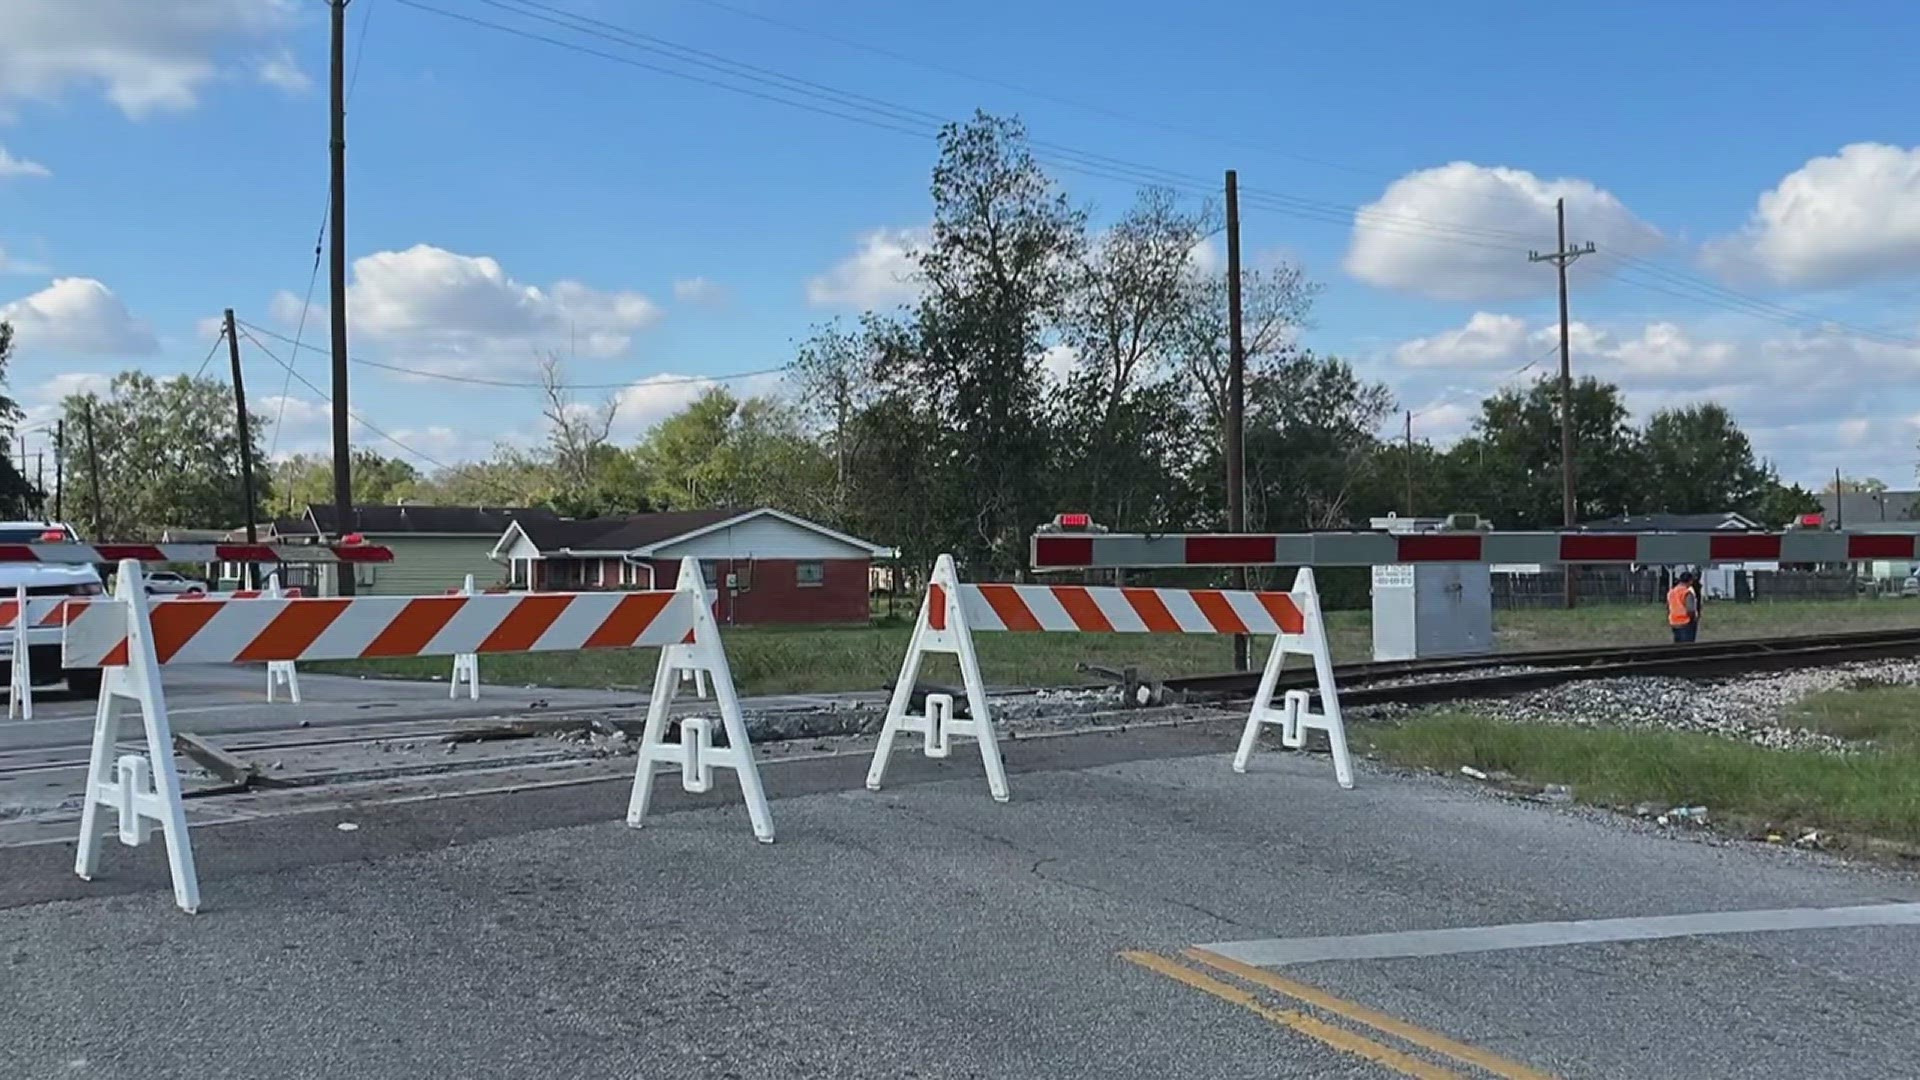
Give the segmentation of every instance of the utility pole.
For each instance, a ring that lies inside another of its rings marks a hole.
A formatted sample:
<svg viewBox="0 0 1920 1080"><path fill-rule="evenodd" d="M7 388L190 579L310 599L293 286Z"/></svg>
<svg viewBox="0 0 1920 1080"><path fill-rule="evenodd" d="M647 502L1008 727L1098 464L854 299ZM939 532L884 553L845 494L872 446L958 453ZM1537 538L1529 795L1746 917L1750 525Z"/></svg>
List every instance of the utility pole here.
<svg viewBox="0 0 1920 1080"><path fill-rule="evenodd" d="M328 0L331 11L330 96L331 135L330 142L330 308L331 322L333 475L336 528L335 543L350 530L353 518L347 342L345 144L345 12L350 0ZM351 564L335 564L337 593L341 596L354 596L356 582Z"/></svg>
<svg viewBox="0 0 1920 1080"><path fill-rule="evenodd" d="M1844 486L1840 467L1836 467L1834 484L1835 502L1835 525L1836 529L1844 528Z"/></svg>
<svg viewBox="0 0 1920 1080"><path fill-rule="evenodd" d="M255 494L251 436L244 386L242 365L233 310L229 308L224 311L224 334L228 343L235 400L241 469L241 482L245 520L245 533L248 544L257 544ZM243 573L243 588L258 588L258 570L255 564L245 563Z"/></svg>
<svg viewBox="0 0 1920 1080"><path fill-rule="evenodd" d="M37 512L41 517L45 518L46 500L46 493L44 469L45 451L35 451L35 485L37 493Z"/></svg>
<svg viewBox="0 0 1920 1080"><path fill-rule="evenodd" d="M1227 478L1228 532L1239 533L1245 531L1244 450L1244 349L1242 331L1242 294L1240 238L1236 170L1225 172L1228 304L1229 308L1229 361L1224 429ZM1245 635L1234 635L1233 646L1235 670L1244 671L1250 667L1250 639ZM1248 586L1248 572L1244 566L1235 571L1236 586L1244 591Z"/></svg>
<svg viewBox="0 0 1920 1080"><path fill-rule="evenodd" d="M1414 517L1414 470L1412 425L1413 415L1412 410L1407 410L1405 417L1405 480L1406 484L1405 515L1409 518Z"/></svg>
<svg viewBox="0 0 1920 1080"><path fill-rule="evenodd" d="M64 462L66 448L65 441L65 422L63 417L56 422L55 465L54 518L57 522L63 519Z"/></svg>
<svg viewBox="0 0 1920 1080"><path fill-rule="evenodd" d="M1557 249L1551 253L1529 252L1529 262L1552 262L1557 269L1560 323L1560 411L1563 494L1563 525L1570 530L1576 526L1572 409L1572 384L1570 368L1570 332L1567 275L1568 267L1582 255L1594 253L1596 247L1590 242L1583 247L1570 249L1567 244L1564 197L1556 201ZM1565 587L1565 606L1570 609L1576 605L1575 569L1570 564L1563 568Z"/></svg>
<svg viewBox="0 0 1920 1080"><path fill-rule="evenodd" d="M91 508L92 517L89 538L96 542L101 541L102 517L101 478L99 461L95 439L93 400L87 400L82 416L86 451L89 461Z"/></svg>

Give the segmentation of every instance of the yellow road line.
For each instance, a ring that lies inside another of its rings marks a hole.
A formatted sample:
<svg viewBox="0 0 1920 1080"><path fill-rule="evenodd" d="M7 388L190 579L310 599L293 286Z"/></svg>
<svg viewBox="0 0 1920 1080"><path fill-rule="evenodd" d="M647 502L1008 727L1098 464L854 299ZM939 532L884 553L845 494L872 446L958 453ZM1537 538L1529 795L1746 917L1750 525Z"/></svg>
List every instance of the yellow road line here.
<svg viewBox="0 0 1920 1080"><path fill-rule="evenodd" d="M1553 1076L1485 1050L1449 1038L1376 1010L1279 975L1199 948L1184 950L1188 958L1320 1009L1369 1026L1413 1044L1487 1071L1506 1080L1554 1080Z"/></svg>
<svg viewBox="0 0 1920 1080"><path fill-rule="evenodd" d="M1254 994L1164 957L1146 951L1128 951L1119 954L1124 959L1220 999L1241 1006L1275 1024L1295 1030L1337 1050L1358 1056L1419 1080L1464 1080L1462 1074L1425 1062L1380 1043L1297 1011L1278 1009L1261 1002Z"/></svg>

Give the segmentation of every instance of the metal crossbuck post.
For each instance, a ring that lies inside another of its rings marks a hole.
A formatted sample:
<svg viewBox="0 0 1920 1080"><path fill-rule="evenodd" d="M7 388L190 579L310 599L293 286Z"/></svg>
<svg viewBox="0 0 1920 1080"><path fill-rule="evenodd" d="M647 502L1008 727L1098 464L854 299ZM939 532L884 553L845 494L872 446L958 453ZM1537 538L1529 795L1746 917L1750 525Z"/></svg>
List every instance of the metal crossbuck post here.
<svg viewBox="0 0 1920 1080"><path fill-rule="evenodd" d="M714 767L735 770L757 839L766 844L774 841L774 829L736 693L735 687L697 559L682 559L676 593L691 600L693 620L689 634L661 650L644 727L626 821L630 827L641 828L650 803L654 765L663 763L681 766L683 789L698 794L711 790ZM678 741L669 742L664 739L671 704L679 686L678 672L692 670L710 680L728 744L724 749L713 746L711 722L704 718L688 718L681 723Z"/></svg>
<svg viewBox="0 0 1920 1080"><path fill-rule="evenodd" d="M286 687L292 704L302 703L296 664L290 660L268 660L267 701L274 702L277 685ZM267 599L279 599L283 597L279 576L276 572L269 576L267 588L262 596Z"/></svg>
<svg viewBox="0 0 1920 1080"><path fill-rule="evenodd" d="M680 762L688 790L707 791L715 766L736 769L757 838L769 842L774 834L726 659L697 568L674 591L341 598L287 598L149 602L137 561L122 562L113 600L64 600L63 665L105 668L76 871L91 879L99 856L98 813L103 805L118 811L123 843L141 844L156 821L164 831L178 905L191 912L200 904L159 672L163 664L211 664L653 647L662 649L628 822L638 826L645 814L653 762ZM680 743L663 742L667 713L679 668L703 669L714 683L728 746L713 747L710 722L690 719ZM112 759L122 713L129 701L138 707L145 727L146 753Z"/></svg>
<svg viewBox="0 0 1920 1080"><path fill-rule="evenodd" d="M467 684L470 700L479 700L479 672L477 655L473 653L458 653L454 655L449 685L449 700L457 699L460 687L463 681ZM470 596L475 595L475 580L473 574L467 574L459 595Z"/></svg>
<svg viewBox="0 0 1920 1080"><path fill-rule="evenodd" d="M917 731L924 736L927 757L947 757L953 736L971 737L979 741L992 796L1004 802L1009 794L972 636L976 632L1170 633L1274 636L1274 649L1234 765L1244 772L1262 725L1281 724L1283 745L1299 749L1310 729L1326 731L1339 785L1352 787L1351 765L1313 575L1303 571L1290 593L1239 591L959 583L950 555L938 559L888 710L867 782L869 789L880 789L897 734ZM969 708L968 719L955 719L950 695L929 694L922 714L907 712L921 662L928 652L957 655ZM1322 710L1313 713L1306 691L1293 691L1277 712L1271 707L1274 689L1287 653L1312 656Z"/></svg>
<svg viewBox="0 0 1920 1080"><path fill-rule="evenodd" d="M11 633L12 656L10 665L8 718L32 719L32 703L30 656L27 630L29 606L26 588L23 584L15 587Z"/></svg>

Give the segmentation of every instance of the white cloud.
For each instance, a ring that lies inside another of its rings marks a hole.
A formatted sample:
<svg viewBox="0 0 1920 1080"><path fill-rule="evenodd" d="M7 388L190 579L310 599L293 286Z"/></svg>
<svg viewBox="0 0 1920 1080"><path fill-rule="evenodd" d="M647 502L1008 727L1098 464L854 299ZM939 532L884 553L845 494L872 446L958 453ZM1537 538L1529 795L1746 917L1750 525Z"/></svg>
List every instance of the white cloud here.
<svg viewBox="0 0 1920 1080"><path fill-rule="evenodd" d="M0 146L0 179L8 178L27 177L46 178L51 176L51 172L43 165L35 161L14 157L4 146Z"/></svg>
<svg viewBox="0 0 1920 1080"><path fill-rule="evenodd" d="M1615 196L1583 179L1543 180L1524 170L1456 162L1412 173L1391 183L1379 199L1357 211L1345 263L1348 272L1363 282L1440 299L1467 301L1503 299L1551 293L1556 283L1550 266L1528 262L1528 250L1553 251L1556 245L1555 201L1566 199L1570 244L1592 242L1614 255L1642 255L1657 249L1663 241L1658 231L1632 214Z"/></svg>
<svg viewBox="0 0 1920 1080"><path fill-rule="evenodd" d="M0 319L13 324L20 353L77 356L117 356L150 354L158 351L158 343L151 329L132 315L120 298L98 280L82 278L60 278L40 292L0 306Z"/></svg>
<svg viewBox="0 0 1920 1080"><path fill-rule="evenodd" d="M772 372L744 379L730 379L723 383L717 380L680 374L660 374L640 380L622 389L614 396L617 408L611 431L613 439L631 442L656 424L690 405L712 389L723 387L736 398L777 395L784 387L781 373Z"/></svg>
<svg viewBox="0 0 1920 1080"><path fill-rule="evenodd" d="M662 311L652 300L635 291L600 291L568 279L544 288L515 281L493 258L463 255L424 244L402 251L379 252L356 260L348 298L353 327L362 338L382 345L399 362L447 373L530 372L536 368L538 355L550 351L605 360L625 353L637 333L658 323ZM281 315L295 310L275 297Z"/></svg>
<svg viewBox="0 0 1920 1080"><path fill-rule="evenodd" d="M1511 364L1515 356L1523 352L1529 339L1529 331L1524 320L1516 316L1476 312L1465 326L1405 342L1394 349L1394 361L1402 366L1416 368L1475 368Z"/></svg>
<svg viewBox="0 0 1920 1080"><path fill-rule="evenodd" d="M728 293L725 287L703 276L690 277L673 281L673 295L676 300L685 303L714 306L724 302Z"/></svg>
<svg viewBox="0 0 1920 1080"><path fill-rule="evenodd" d="M879 229L863 236L856 251L823 273L810 278L807 284L807 301L813 306L869 310L909 302L920 293L916 252L925 241L925 231Z"/></svg>
<svg viewBox="0 0 1920 1080"><path fill-rule="evenodd" d="M1781 285L1828 285L1920 271L1920 147L1905 149L1875 142L1847 145L1835 156L1814 158L1762 195L1747 224L1739 233L1708 243L1702 252L1707 264L1730 278L1761 278Z"/></svg>
<svg viewBox="0 0 1920 1080"><path fill-rule="evenodd" d="M310 304L299 296L287 290L278 290L268 303L268 314L277 323L291 329L299 326L304 314L307 325L326 325L329 320L329 308L323 301L315 300Z"/></svg>
<svg viewBox="0 0 1920 1080"><path fill-rule="evenodd" d="M0 5L0 108L13 101L53 100L73 88L97 89L129 116L188 109L197 104L200 90L220 73L222 56L232 47L275 37L295 21L299 5L291 0L8 0Z"/></svg>
<svg viewBox="0 0 1920 1080"><path fill-rule="evenodd" d="M33 276L45 276L49 273L48 268L36 262L21 260L4 248L0 246L0 274L7 274Z"/></svg>
<svg viewBox="0 0 1920 1080"><path fill-rule="evenodd" d="M261 83L275 87L291 95L302 95L313 89L313 82L290 52L283 49L276 55L256 60L254 66L254 75Z"/></svg>
<svg viewBox="0 0 1920 1080"><path fill-rule="evenodd" d="M1064 383L1072 374L1078 361L1077 351L1069 344L1056 344L1046 349L1041 359L1041 365L1044 375L1055 383Z"/></svg>

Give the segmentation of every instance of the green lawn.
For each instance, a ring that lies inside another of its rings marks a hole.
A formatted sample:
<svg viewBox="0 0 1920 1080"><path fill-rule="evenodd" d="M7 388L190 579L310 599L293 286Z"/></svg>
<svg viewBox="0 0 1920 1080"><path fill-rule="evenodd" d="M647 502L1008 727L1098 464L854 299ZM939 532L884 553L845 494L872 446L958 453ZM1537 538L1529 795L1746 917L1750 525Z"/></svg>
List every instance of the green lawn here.
<svg viewBox="0 0 1920 1080"><path fill-rule="evenodd" d="M1907 713L1906 739L1897 747L1843 756L1807 751L1776 751L1706 734L1593 729L1518 724L1459 714L1426 716L1396 726L1369 727L1359 736L1391 762L1455 773L1463 765L1505 771L1528 781L1570 784L1578 801L1606 805L1629 805L1641 802L1707 806L1712 818L1773 825L1789 835L1804 827L1920 843L1920 752L1911 736L1912 712ZM1829 694L1827 706L1835 717L1859 712L1841 698Z"/></svg>
<svg viewBox="0 0 1920 1080"><path fill-rule="evenodd" d="M741 692L750 694L878 689L894 679L905 649L910 628L897 619L894 624L843 628L769 627L724 630L723 637ZM1133 662L1159 677L1230 670L1231 642L1225 637L1049 634L980 634L976 639L986 680L998 685L1068 685L1092 681L1073 670L1078 660L1118 667ZM1575 609L1496 613L1496 641L1504 651L1659 642L1669 638L1659 607L1609 605ZM1920 602L1880 600L1709 606L1703 635L1709 638L1920 626ZM656 654L648 650L631 652L517 654L487 657L482 663L482 681L567 687L645 686L650 679ZM1362 610L1329 613L1328 630L1336 661L1362 661L1370 657L1370 615ZM426 660L370 661L315 665L321 670L407 677L446 676L449 658ZM935 660L925 674L936 680L953 676L951 662ZM1263 655L1268 642L1255 641L1256 655ZM912 609L903 603L900 610L910 619Z"/></svg>

